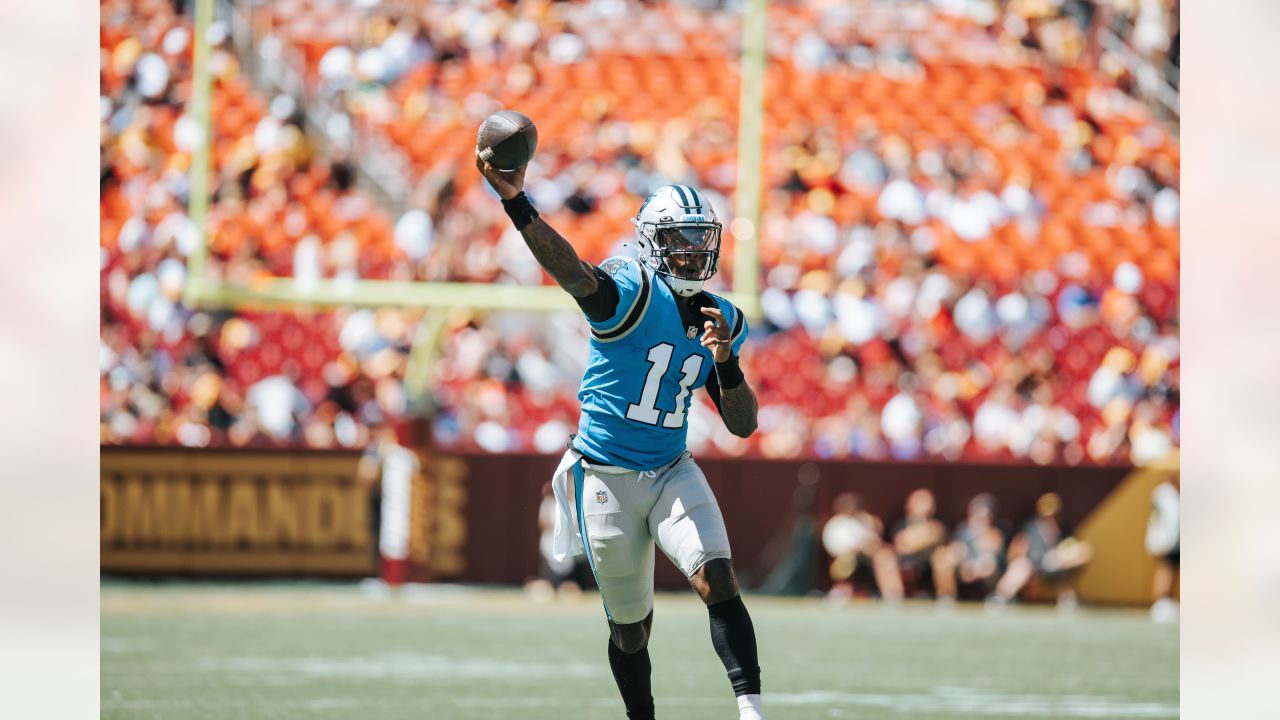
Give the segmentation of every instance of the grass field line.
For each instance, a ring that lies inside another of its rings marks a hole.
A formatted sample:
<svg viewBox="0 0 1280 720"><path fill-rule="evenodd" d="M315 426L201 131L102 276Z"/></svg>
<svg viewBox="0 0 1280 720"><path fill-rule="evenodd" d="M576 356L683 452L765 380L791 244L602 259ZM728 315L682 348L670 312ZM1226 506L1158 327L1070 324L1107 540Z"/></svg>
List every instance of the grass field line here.
<svg viewBox="0 0 1280 720"><path fill-rule="evenodd" d="M416 615L427 609L447 610L453 613L485 615L493 613L545 615L599 614L601 606L598 593L588 591L577 598L537 602L518 589L503 589L480 586L410 586L397 591L368 591L353 584L318 586L182 586L167 588L102 585L100 611L103 616L121 617L195 613L222 615L254 615L279 613L317 615L331 614ZM1005 622L1061 621L1086 615L1092 620L1128 620L1146 611L1127 608L1087 607L1065 616L1050 605L1027 605L1010 607L995 617L978 602L943 607L927 600L910 600L894 608L869 599L861 599L845 605L833 606L820 597L777 597L747 593L743 595L753 610L801 610L836 614L869 611L878 615L895 614L944 617L987 616ZM703 612L703 605L691 591L656 592L655 605L660 613Z"/></svg>
<svg viewBox="0 0 1280 720"><path fill-rule="evenodd" d="M931 694L858 693L819 691L792 693L765 693L766 707L806 707L826 710L828 716L841 717L843 709L872 709L882 711L894 717L912 717L918 714L1018 718L1062 717L1071 718L1177 718L1179 706L1163 703L1125 701L1111 698L1082 695L1060 697L1026 694L1006 694L958 688L940 688ZM474 697L418 699L406 697L360 698L319 697L269 702L274 710L325 711L344 709L406 709L444 706L481 709L507 714L521 708L561 708L566 704L563 697ZM104 709L144 711L189 708L193 702L188 699L131 699L111 697L103 700ZM658 707L705 708L728 707L728 698L662 696L658 700ZM217 706L224 710L242 706L264 709L262 702L227 697L217 701ZM574 701L578 707L613 708L619 703L611 698L582 698Z"/></svg>
<svg viewBox="0 0 1280 720"><path fill-rule="evenodd" d="M407 653L385 653L374 656L277 658L273 657L201 657L193 665L195 670L209 672L229 672L256 675L267 672L292 673L312 678L350 679L361 678L415 680L528 678L549 677L581 678L603 674L599 664L516 662L491 658L464 657Z"/></svg>
<svg viewBox="0 0 1280 720"><path fill-rule="evenodd" d="M419 683L429 681L605 677L602 664L515 662L490 658L460 657L406 653L385 653L371 656L341 658L244 656L236 657L197 656L189 662L180 662L147 668L158 684L172 685L172 675L199 677L215 672L228 686L310 686L317 680L348 683L371 679L387 682ZM1132 701L1112 697L1080 694L1058 696L1029 693L1011 693L960 686L939 686L922 693L846 692L815 690L767 693L767 704L774 706L823 708L878 709L899 717L922 714L989 717L1177 718L1178 706L1169 703ZM433 696L430 703L465 708L511 711L520 707L563 707L564 697L466 697L444 698ZM302 699L269 701L269 705L300 710L323 711L353 707L363 702L348 698L315 697ZM157 710L181 706L191 700L111 698L103 703L116 710ZM725 700L709 697L663 697L660 704L681 707L717 707ZM424 703L411 697L384 698L376 702L382 708L407 708ZM611 698L575 700L603 708L615 705Z"/></svg>
<svg viewBox="0 0 1280 720"><path fill-rule="evenodd" d="M1025 694L1007 694L963 688L940 688L931 694L858 693L823 691L764 693L765 707L776 706L830 708L878 708L900 715L912 716L918 713L988 717L993 716L1012 717L1147 718L1177 718L1179 706L1164 703L1127 701L1114 698L1080 695L1060 697ZM452 701L456 706L507 709L530 704L542 707L563 707L563 698L462 698ZM657 699L658 706L695 707L720 707L728 704L728 700L705 697L675 697L663 696ZM616 705L615 701L601 699L594 703L607 708Z"/></svg>
<svg viewBox="0 0 1280 720"><path fill-rule="evenodd" d="M877 707L908 715L919 713L1025 717L1059 716L1096 718L1115 717L1171 718L1178 716L1179 707L1162 703L1138 702L1089 695L1053 696L1029 694L1009 694L966 688L938 688L933 693L922 694L855 693L816 691L797 693L776 693L768 695L768 702L772 705Z"/></svg>

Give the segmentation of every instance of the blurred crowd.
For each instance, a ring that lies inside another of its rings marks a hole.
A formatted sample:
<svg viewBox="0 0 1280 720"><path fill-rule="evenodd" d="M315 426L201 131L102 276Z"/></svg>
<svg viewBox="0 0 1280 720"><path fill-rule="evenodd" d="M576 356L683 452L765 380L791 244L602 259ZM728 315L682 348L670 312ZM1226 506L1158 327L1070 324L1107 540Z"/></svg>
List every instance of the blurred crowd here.
<svg viewBox="0 0 1280 720"><path fill-rule="evenodd" d="M1177 63L1177 0L854 2L770 3L761 255L763 321L755 323L743 361L761 400L760 432L746 442L724 431L707 401L689 416L693 451L737 455L1148 463L1178 444L1178 143L1132 82L1131 54L1161 67ZM756 230L735 217L737 68L741 18L737 3L478 1L349 3L285 0L271 4L237 3L258 33L249 47L234 46L225 19L211 29L215 86L208 274L240 284L279 274L303 286L321 279L461 280L531 284L547 281L470 165L475 126L492 110L513 106L536 119L541 141L526 186L537 208L591 261L630 251L630 217L650 190L672 180L699 186L728 225L719 289L729 287L733 239ZM378 425L402 416L410 402L402 382L421 311L196 312L182 304L187 256L197 237L186 213L190 151L199 131L189 113L191 24L170 1L102 1L102 439L104 443L299 444L359 448ZM435 438L445 446L551 453L576 425L576 389L586 355L585 325L574 314L451 313L434 382ZM307 80L297 96L254 86L243 67L271 45ZM408 182L403 207L387 210L358 178L369 157L386 158ZM308 128L308 108L325 107L324 126ZM1108 50L1102 34L1118 36L1131 53Z"/></svg>
<svg viewBox="0 0 1280 720"><path fill-rule="evenodd" d="M192 60L191 21L177 10L183 4L155 0L111 1L101 3L100 127L101 303L101 441L107 443L208 445L305 444L314 447L364 447L372 427L405 413L401 383L406 348L406 318L399 312L277 313L194 311L182 303L189 257L198 239L188 214L191 151L201 131L190 113ZM209 222L209 272L241 284L274 274L294 275L300 284L322 276L354 279L374 270L372 246L389 241L390 221L354 188L354 167L340 158L320 159L302 129L303 116L296 102L284 95L266 102L252 90L231 47L225 22L210 27L211 72L215 80Z"/></svg>
<svg viewBox="0 0 1280 720"><path fill-rule="evenodd" d="M828 597L839 602L853 597L860 568L883 601L897 602L908 596L931 594L940 602L953 602L960 596L986 600L989 604L1005 605L1027 592L1046 596L1069 608L1076 602L1071 582L1092 556L1092 546L1067 534L1060 523L1062 500L1056 493L1045 493L1037 499L1034 515L1015 531L1001 516L996 498L985 493L974 496L968 504L966 517L950 532L936 516L936 499L930 490L920 487L909 494L901 519L887 532L880 518L865 510L857 493L845 493L837 497L821 534L823 548L830 559L829 574L832 586Z"/></svg>
<svg viewBox="0 0 1280 720"><path fill-rule="evenodd" d="M1167 81L1176 86L1178 82L1180 0L933 0L932 4L943 11L964 16L996 33L1002 41L1044 53L1047 61L1067 66L1086 60L1126 83L1134 83L1134 72L1126 69L1121 53L1130 52L1161 72ZM1124 42L1125 49L1113 47L1107 40L1108 34Z"/></svg>
<svg viewBox="0 0 1280 720"><path fill-rule="evenodd" d="M950 529L937 516L937 501L932 491L921 486L907 495L901 515L888 529L882 519L866 509L859 494L847 492L837 496L819 534L827 562L828 600L840 603L871 593L890 604L911 597L930 597L945 605L959 599L985 600L988 605L998 607L1021 600L1048 600L1068 609L1076 606L1075 582L1094 556L1095 548L1063 525L1063 499L1051 491L1038 497L1032 514L1016 527L1008 520L993 494L979 493L968 500L965 516ZM1178 620L1177 586L1180 569L1179 482L1176 474L1153 488L1143 550L1155 560L1150 617L1158 623Z"/></svg>

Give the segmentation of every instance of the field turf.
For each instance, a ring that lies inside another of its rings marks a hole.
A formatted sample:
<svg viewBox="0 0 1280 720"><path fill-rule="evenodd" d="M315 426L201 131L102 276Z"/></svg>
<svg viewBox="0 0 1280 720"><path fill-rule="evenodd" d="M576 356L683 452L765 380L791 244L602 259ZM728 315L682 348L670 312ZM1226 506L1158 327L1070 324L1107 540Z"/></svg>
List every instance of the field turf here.
<svg viewBox="0 0 1280 720"><path fill-rule="evenodd" d="M577 601L532 602L518 591L429 586L391 596L352 585L258 585L141 584L106 582L101 595L101 717L111 719L224 719L609 720L625 718L606 660L606 630L597 595L587 594ZM747 597L760 642L767 716L772 720L839 718L866 720L958 720L966 718L1173 718L1178 716L1178 627L1151 625L1143 612L1082 609L1066 616L1051 608L1013 607L995 615L969 604L942 611L925 602L893 608L862 601L836 610L819 601ZM658 716L664 720L736 719L736 708L722 668L710 645L705 611L691 594L659 595L651 649Z"/></svg>

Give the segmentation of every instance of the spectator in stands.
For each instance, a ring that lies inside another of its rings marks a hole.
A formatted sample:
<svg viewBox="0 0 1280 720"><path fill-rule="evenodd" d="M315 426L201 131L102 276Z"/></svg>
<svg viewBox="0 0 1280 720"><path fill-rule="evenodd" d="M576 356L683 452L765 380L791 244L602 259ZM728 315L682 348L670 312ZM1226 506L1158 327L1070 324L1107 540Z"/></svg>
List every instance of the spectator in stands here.
<svg viewBox="0 0 1280 720"><path fill-rule="evenodd" d="M893 547L897 557L899 568L907 583L918 589L929 580L934 588L936 599L943 601L954 601L956 592L954 570L951 566L946 527L935 517L936 503L933 493L925 488L918 488L910 493L906 501L904 517L895 525L892 533Z"/></svg>
<svg viewBox="0 0 1280 720"><path fill-rule="evenodd" d="M294 440L301 426L301 419L310 411L310 404L296 384L299 376L297 364L292 361L286 361L281 373L263 378L249 388L246 398L248 406L255 411L259 427L269 436L278 441Z"/></svg>
<svg viewBox="0 0 1280 720"><path fill-rule="evenodd" d="M904 593L893 548L881 540L883 529L882 520L863 509L861 498L856 493L846 492L837 496L833 504L833 515L824 525L822 533L823 547L832 559L829 567L830 577L833 584L828 597L834 600L846 600L853 595L852 577L859 566L870 565L881 598L890 602L900 601Z"/></svg>
<svg viewBox="0 0 1280 720"><path fill-rule="evenodd" d="M995 587L1004 564L1005 548L1005 535L996 524L997 502L992 495L983 493L974 497L969 503L966 518L956 527L950 547L948 568L953 569L957 591L975 592L984 598Z"/></svg>
<svg viewBox="0 0 1280 720"><path fill-rule="evenodd" d="M1050 492L1041 496L1036 502L1036 513L1009 545L1008 566L989 599L1000 606L1011 601L1034 579L1055 594L1060 607L1069 608L1075 605L1075 595L1071 583L1077 573L1091 558L1092 550L1089 544L1064 535L1058 520L1061 509L1061 498L1055 493Z"/></svg>
<svg viewBox="0 0 1280 720"><path fill-rule="evenodd" d="M903 374L899 381L900 392L886 402L881 414L880 423L884 434L889 443L891 456L898 460L910 460L919 457L923 449L922 439L923 417L919 404L913 392L917 383L913 374Z"/></svg>

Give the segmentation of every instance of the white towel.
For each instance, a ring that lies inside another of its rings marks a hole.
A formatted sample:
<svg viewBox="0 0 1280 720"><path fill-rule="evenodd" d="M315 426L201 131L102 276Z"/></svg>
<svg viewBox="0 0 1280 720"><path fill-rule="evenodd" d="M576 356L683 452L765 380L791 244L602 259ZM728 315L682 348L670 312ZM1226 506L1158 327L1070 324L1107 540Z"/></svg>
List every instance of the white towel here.
<svg viewBox="0 0 1280 720"><path fill-rule="evenodd" d="M557 506L557 511L553 529L552 554L555 559L562 562L568 558L585 554L575 512L570 499L573 480L572 467L582 456L576 451L571 449L566 452L553 477L552 484Z"/></svg>

